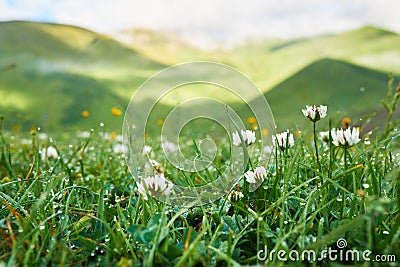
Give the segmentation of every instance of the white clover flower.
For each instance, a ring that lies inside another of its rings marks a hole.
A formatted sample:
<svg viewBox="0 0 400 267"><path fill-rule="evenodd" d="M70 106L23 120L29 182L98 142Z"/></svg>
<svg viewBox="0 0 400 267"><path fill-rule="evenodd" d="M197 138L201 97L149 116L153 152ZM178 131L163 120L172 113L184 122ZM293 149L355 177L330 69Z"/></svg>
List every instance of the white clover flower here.
<svg viewBox="0 0 400 267"><path fill-rule="evenodd" d="M77 137L85 139L89 138L91 136L91 132L87 131L80 131L82 132L78 132L76 133Z"/></svg>
<svg viewBox="0 0 400 267"><path fill-rule="evenodd" d="M40 140L47 140L48 139L48 135L45 133L42 132L38 134L39 141Z"/></svg>
<svg viewBox="0 0 400 267"><path fill-rule="evenodd" d="M144 179L139 183L137 183L137 187L138 191L143 197L146 200L148 200L147 195L147 193L151 196L155 197L160 196L164 196L170 193L173 187L173 184L165 178L163 173L156 175L152 177L148 177Z"/></svg>
<svg viewBox="0 0 400 267"><path fill-rule="evenodd" d="M115 140L118 142L122 142L123 140L123 136L121 134L117 134L115 137Z"/></svg>
<svg viewBox="0 0 400 267"><path fill-rule="evenodd" d="M320 132L319 135L319 139L324 142L329 143L329 131L322 131L324 132Z"/></svg>
<svg viewBox="0 0 400 267"><path fill-rule="evenodd" d="M353 127L352 131L350 128L344 130L342 129L331 129L332 143L336 146L351 147L355 145L361 141L359 137L359 129L354 127Z"/></svg>
<svg viewBox="0 0 400 267"><path fill-rule="evenodd" d="M144 145L142 152L142 156L145 157L148 155L151 157L154 157L154 152L152 152L152 147L147 145Z"/></svg>
<svg viewBox="0 0 400 267"><path fill-rule="evenodd" d="M122 144L116 144L113 146L113 150L114 154L127 154L128 150L128 147L126 145Z"/></svg>
<svg viewBox="0 0 400 267"><path fill-rule="evenodd" d="M239 191L234 190L230 192L228 196L228 200L232 202L236 202L238 201L244 197L243 193Z"/></svg>
<svg viewBox="0 0 400 267"><path fill-rule="evenodd" d="M289 131L285 131L285 132L280 133L272 136L272 140L275 145L282 149L286 149L286 147L290 147L294 146L294 139L293 134L289 133Z"/></svg>
<svg viewBox="0 0 400 267"><path fill-rule="evenodd" d="M265 168L261 166L257 167L256 167L254 171L247 171L244 175L246 179L247 182L254 184L263 182L267 176L267 173Z"/></svg>
<svg viewBox="0 0 400 267"><path fill-rule="evenodd" d="M57 159L58 157L58 153L56 149L54 147L50 146L46 149L47 148L43 148L41 151L41 157L42 161L52 158Z"/></svg>
<svg viewBox="0 0 400 267"><path fill-rule="evenodd" d="M20 142L22 146L27 146L32 144L32 140L30 139L28 139L22 138Z"/></svg>
<svg viewBox="0 0 400 267"><path fill-rule="evenodd" d="M165 152L169 152L173 153L178 151L179 149L179 147L174 143L168 141L164 141L162 144L162 148Z"/></svg>
<svg viewBox="0 0 400 267"><path fill-rule="evenodd" d="M246 146L248 146L252 144L256 141L255 132L254 132L250 130L241 130L241 134ZM233 145L236 146L240 147L242 145L239 133L237 131L232 134L233 140Z"/></svg>
<svg viewBox="0 0 400 267"><path fill-rule="evenodd" d="M306 109L302 109L302 111L305 117L309 119L313 122L315 122L321 119L321 118L325 118L327 114L327 106L325 106L321 105L317 107L316 105L312 106L310 106L306 105Z"/></svg>
<svg viewBox="0 0 400 267"><path fill-rule="evenodd" d="M269 145L263 147L263 152L267 154L271 154L273 151L273 147Z"/></svg>

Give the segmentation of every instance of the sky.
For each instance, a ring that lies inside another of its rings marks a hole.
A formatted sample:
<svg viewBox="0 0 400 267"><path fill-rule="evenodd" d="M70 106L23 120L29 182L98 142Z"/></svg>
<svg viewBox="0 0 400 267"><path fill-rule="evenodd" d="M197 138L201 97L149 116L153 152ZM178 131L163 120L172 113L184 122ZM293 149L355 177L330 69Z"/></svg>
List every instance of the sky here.
<svg viewBox="0 0 400 267"><path fill-rule="evenodd" d="M379 26L400 33L400 0L251 0L102 0L0 0L0 21L13 20L29 20L69 24L80 26L102 33L109 34L130 28L146 28L166 32L172 32L192 43L203 45L214 43L239 43L249 39L272 38L291 38L323 34L336 33L369 25Z"/></svg>

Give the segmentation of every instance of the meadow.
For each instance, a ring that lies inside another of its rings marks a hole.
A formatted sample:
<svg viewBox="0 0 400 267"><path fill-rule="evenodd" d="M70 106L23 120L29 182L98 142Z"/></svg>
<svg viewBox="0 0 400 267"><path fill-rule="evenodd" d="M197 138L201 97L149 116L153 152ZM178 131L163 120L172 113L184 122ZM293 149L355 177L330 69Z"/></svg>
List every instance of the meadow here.
<svg viewBox="0 0 400 267"><path fill-rule="evenodd" d="M166 204L153 197L157 194L167 195L169 191L149 183L143 191L129 171L127 161L128 148L122 139L120 132L110 130L104 125L76 132L65 129L54 134L46 133L36 127L31 129L30 133L3 127L6 117L1 116L0 127L1 158L0 163L1 180L0 189L0 265L17 266L234 266L265 264L269 265L324 266L356 265L365 266L365 261L353 259L307 258L285 262L280 254L270 252L285 251L287 257L292 250L299 252L313 250L319 255L328 248L344 253L348 251L369 251L370 264L379 265L378 259L386 259L385 266L398 266L400 259L400 137L398 117L394 116L400 93L400 87L391 82L383 103L387 113L383 127L366 132L357 124L359 132L340 141L336 127L331 121L329 107L326 116L308 117L298 110L306 126L280 135L256 131L255 140L241 146L249 156L250 161L242 178L230 187L232 191L216 201L206 205L181 207ZM162 174L171 181L195 186L207 181L195 177L202 177L212 180L224 170L232 137L217 137L210 129L209 136L213 136L218 148L217 157L212 166L213 172L191 175L176 170L165 157L159 139L150 137L146 140L147 148L144 156L157 162L149 167L154 177ZM197 140L200 136L186 134L180 148L195 157L199 152ZM257 141L261 135L269 135L275 145L270 147L259 147ZM257 121L251 117L244 123L247 129L257 129ZM340 127L351 130L354 124L349 118L342 120ZM259 187L251 193L252 181L259 179ZM245 143L247 137L243 133L234 143ZM114 109L114 116L122 115Z"/></svg>

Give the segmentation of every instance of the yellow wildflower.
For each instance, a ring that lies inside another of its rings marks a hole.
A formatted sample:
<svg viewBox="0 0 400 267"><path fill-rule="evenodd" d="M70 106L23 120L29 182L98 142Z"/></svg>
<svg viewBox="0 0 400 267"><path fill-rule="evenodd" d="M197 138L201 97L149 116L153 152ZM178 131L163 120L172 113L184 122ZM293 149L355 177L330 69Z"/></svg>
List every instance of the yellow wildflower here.
<svg viewBox="0 0 400 267"><path fill-rule="evenodd" d="M119 109L115 107L114 107L111 109L112 115L117 116L121 116L122 115L122 111Z"/></svg>
<svg viewBox="0 0 400 267"><path fill-rule="evenodd" d="M90 114L88 110L83 110L81 114L82 117L85 118L89 117Z"/></svg>
<svg viewBox="0 0 400 267"><path fill-rule="evenodd" d="M248 120L249 123L252 124L256 122L256 119L253 117L249 117Z"/></svg>

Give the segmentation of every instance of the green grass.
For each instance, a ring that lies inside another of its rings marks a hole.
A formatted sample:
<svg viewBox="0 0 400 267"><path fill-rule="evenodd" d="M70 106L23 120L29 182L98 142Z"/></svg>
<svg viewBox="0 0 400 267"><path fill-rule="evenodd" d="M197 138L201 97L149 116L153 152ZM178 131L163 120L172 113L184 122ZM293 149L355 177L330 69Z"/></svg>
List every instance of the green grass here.
<svg viewBox="0 0 400 267"><path fill-rule="evenodd" d="M257 143L248 147L251 163L248 167L264 166L268 172L263 184L254 192L249 192L247 182L242 178L232 190L242 190L244 197L238 201L232 202L225 197L211 204L198 207L169 206L150 197L147 201L138 193L134 177L129 173L125 156L113 150L120 141L117 135L98 128L87 137L77 137L74 131L65 130L44 138L34 131L30 135L23 132L13 132L6 128L0 128L0 177L0 261L10 265L41 266L45 265L98 266L234 266L259 264L256 253L265 248L284 251L311 249L321 252L326 247L337 248L336 241L340 238L346 238L348 249L372 250L371 258L378 254L395 255L397 260L393 265L399 264L400 256L400 197L399 193L400 179L400 139L398 118L392 117L387 123L387 131L374 131L352 148L345 149L317 141L320 162L316 161L312 135L312 122L301 129L302 133L295 136L295 145L289 148L273 150L271 154L261 154L262 148ZM192 183L195 175L178 171L165 159L157 137L149 136L146 142L154 148L152 158L162 163L162 170L167 178L177 182ZM215 178L229 159L228 139L217 135L214 139L218 148L217 157L209 171L198 173L198 177ZM196 156L199 136L193 133L182 136L182 148ZM395 93L391 84L386 105L389 113L393 114L400 92ZM56 147L58 158L43 158L39 152L49 146ZM295 266L332 266L334 262L324 260L319 262L296 262ZM285 265L275 256L264 264ZM329 130L321 121L317 123L317 131ZM364 264L361 262L342 262L336 264ZM328 122L334 114L330 114L328 106Z"/></svg>

